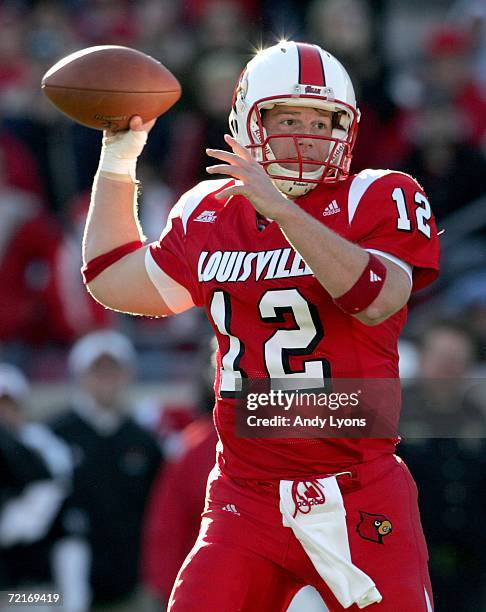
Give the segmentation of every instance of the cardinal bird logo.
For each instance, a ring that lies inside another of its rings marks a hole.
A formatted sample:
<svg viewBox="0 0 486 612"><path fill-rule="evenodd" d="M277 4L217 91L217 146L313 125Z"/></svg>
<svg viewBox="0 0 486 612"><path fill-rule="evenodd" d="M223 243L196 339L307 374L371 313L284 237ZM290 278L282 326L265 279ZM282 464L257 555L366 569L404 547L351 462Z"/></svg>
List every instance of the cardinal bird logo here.
<svg viewBox="0 0 486 612"><path fill-rule="evenodd" d="M362 538L367 540L382 544L383 542L383 538L392 532L392 522L382 514L373 514L360 511L360 521L357 526L357 532Z"/></svg>

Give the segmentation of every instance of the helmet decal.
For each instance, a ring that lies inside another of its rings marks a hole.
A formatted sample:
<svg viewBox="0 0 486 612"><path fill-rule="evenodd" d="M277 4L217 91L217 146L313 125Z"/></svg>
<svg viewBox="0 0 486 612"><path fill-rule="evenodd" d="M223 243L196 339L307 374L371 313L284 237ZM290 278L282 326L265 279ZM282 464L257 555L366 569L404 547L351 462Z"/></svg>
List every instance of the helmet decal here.
<svg viewBox="0 0 486 612"><path fill-rule="evenodd" d="M304 43L297 43L297 47L299 60L299 78L298 83L304 85L322 87L326 85L324 69L320 52L316 46Z"/></svg>

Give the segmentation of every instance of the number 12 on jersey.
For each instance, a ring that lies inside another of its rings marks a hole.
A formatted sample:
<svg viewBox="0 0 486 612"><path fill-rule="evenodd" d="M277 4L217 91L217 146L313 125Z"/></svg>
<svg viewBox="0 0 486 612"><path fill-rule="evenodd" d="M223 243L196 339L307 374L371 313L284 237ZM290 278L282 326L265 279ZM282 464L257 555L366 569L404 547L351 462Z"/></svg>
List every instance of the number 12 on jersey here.
<svg viewBox="0 0 486 612"><path fill-rule="evenodd" d="M417 229L430 240L431 234L431 229L428 223L432 215L431 207L426 197L421 193L417 191L414 195L414 204L416 205L415 216ZM392 191L392 198L396 205L398 214L397 227L398 231L412 231L412 226L407 207L404 192L402 188L398 187Z"/></svg>
<svg viewBox="0 0 486 612"><path fill-rule="evenodd" d="M295 325L291 328L274 328L273 334L263 342L262 348L264 364L268 378L276 382L278 388L299 389L319 388L326 391L331 375L329 362L324 359L310 359L302 361L303 369L299 370L292 369L290 362L291 356L311 356L318 344L325 335L316 307L305 298L297 288L268 290L263 294L257 306L260 319L265 323L273 324L286 323L285 314L290 313ZM222 396L232 396L237 392L242 390L242 381L247 375L240 367L240 362L245 350L243 341L232 333L232 312L230 295L223 290L216 290L213 294L210 305L210 315L219 333L229 338L229 348L221 357L220 392Z"/></svg>

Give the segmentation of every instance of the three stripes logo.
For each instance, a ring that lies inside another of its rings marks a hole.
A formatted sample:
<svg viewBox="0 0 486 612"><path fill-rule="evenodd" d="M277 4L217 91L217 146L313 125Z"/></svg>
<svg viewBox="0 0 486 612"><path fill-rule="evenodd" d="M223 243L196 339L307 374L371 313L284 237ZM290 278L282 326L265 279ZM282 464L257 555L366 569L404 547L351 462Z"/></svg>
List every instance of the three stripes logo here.
<svg viewBox="0 0 486 612"><path fill-rule="evenodd" d="M322 214L323 216L327 216L335 214L339 212L340 212L340 208L336 200L333 200L324 210Z"/></svg>
<svg viewBox="0 0 486 612"><path fill-rule="evenodd" d="M370 271L370 282L377 282L382 280L382 278L376 274L376 273L371 270Z"/></svg>

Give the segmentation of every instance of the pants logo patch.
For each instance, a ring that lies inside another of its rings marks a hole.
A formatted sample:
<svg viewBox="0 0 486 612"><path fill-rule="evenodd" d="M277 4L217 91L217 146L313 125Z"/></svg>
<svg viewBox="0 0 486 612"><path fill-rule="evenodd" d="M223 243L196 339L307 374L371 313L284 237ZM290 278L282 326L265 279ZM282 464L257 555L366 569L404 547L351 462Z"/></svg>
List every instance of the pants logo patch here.
<svg viewBox="0 0 486 612"><path fill-rule="evenodd" d="M392 532L392 523L388 518L381 514L373 514L360 511L360 521L358 524L356 529L358 533L363 539L382 544L383 542L383 538Z"/></svg>

